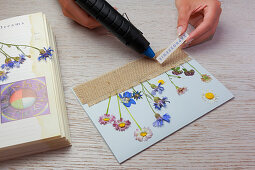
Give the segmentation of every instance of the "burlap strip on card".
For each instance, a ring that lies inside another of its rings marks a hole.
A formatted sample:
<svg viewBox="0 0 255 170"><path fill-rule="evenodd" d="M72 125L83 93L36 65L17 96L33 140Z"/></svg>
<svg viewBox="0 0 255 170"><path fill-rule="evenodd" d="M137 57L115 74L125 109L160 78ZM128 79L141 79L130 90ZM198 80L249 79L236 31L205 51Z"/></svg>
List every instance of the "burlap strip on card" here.
<svg viewBox="0 0 255 170"><path fill-rule="evenodd" d="M111 96L116 95L116 93L120 93L147 80L151 79L171 69L172 68L184 63L190 60L187 54L182 51L181 49L177 49L174 53L171 54L165 62L161 65L154 60L145 58L139 59L115 70L99 77L95 79L79 85L74 87L74 91L82 104L87 104L91 106ZM156 55L158 56L164 50L160 50Z"/></svg>

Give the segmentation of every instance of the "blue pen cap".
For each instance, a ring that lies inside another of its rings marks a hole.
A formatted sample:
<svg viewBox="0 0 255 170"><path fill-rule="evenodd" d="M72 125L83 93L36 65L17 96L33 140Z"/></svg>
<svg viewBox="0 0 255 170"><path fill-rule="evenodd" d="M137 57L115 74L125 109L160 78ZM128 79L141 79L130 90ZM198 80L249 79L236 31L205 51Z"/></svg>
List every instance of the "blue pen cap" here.
<svg viewBox="0 0 255 170"><path fill-rule="evenodd" d="M150 58L153 58L155 55L154 51L152 50L150 46L145 50L145 52L143 54Z"/></svg>

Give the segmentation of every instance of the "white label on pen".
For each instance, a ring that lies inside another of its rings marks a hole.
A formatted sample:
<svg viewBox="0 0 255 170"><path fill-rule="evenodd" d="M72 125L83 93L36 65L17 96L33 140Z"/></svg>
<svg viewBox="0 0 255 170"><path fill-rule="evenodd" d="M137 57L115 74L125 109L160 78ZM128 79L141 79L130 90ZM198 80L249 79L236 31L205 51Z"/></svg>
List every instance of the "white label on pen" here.
<svg viewBox="0 0 255 170"><path fill-rule="evenodd" d="M165 61L168 57L169 56L185 41L188 37L189 35L185 32L184 34L179 37L166 49L155 59L161 64Z"/></svg>

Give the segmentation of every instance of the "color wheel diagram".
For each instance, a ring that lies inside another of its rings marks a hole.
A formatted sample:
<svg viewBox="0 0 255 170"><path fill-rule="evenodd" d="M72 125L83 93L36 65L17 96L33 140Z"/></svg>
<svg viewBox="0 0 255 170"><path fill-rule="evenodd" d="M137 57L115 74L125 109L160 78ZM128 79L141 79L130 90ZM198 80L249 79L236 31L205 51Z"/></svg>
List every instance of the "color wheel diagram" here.
<svg viewBox="0 0 255 170"><path fill-rule="evenodd" d="M19 120L27 118L49 114L50 112L48 101L48 96L46 82L44 77L40 77L38 78L30 79L16 82L3 85L1 85L1 123L4 123L12 121Z"/></svg>

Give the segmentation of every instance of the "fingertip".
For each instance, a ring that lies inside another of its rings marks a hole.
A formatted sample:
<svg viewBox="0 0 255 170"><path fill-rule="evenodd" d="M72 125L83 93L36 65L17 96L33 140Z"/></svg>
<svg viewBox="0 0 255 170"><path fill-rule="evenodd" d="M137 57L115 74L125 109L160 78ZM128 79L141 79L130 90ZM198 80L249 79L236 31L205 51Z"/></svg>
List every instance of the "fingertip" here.
<svg viewBox="0 0 255 170"><path fill-rule="evenodd" d="M179 25L177 28L177 35L179 36L183 35L186 31L187 30L187 26L183 25Z"/></svg>

